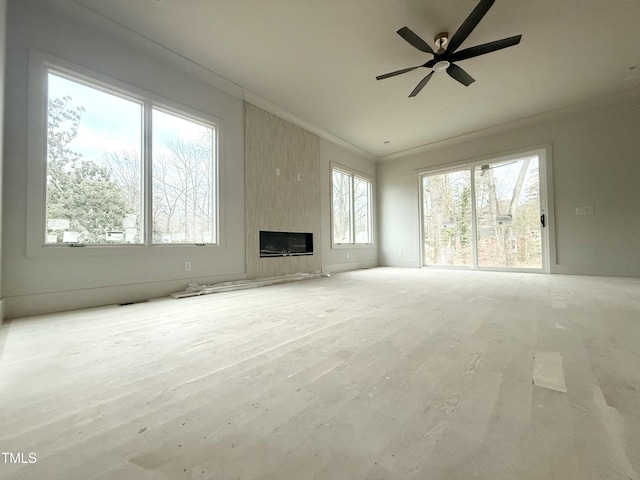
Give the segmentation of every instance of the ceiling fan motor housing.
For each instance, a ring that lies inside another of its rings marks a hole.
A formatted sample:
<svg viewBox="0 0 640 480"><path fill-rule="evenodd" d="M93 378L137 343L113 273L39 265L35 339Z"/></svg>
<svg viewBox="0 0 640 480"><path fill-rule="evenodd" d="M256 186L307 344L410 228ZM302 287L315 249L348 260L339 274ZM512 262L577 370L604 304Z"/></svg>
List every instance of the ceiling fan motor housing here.
<svg viewBox="0 0 640 480"><path fill-rule="evenodd" d="M396 32L407 42L422 52L433 55L432 59L421 65L414 66L377 76L376 80L381 80L412 71L424 67L431 70L416 86L408 97L415 97L431 79L436 72L446 71L448 75L458 82L467 87L475 81L465 70L458 66L457 62L493 52L516 45L520 42L522 35L518 35L458 50L495 2L495 0L479 0L479 2L450 39L448 32L441 32L434 37L435 49L405 25Z"/></svg>

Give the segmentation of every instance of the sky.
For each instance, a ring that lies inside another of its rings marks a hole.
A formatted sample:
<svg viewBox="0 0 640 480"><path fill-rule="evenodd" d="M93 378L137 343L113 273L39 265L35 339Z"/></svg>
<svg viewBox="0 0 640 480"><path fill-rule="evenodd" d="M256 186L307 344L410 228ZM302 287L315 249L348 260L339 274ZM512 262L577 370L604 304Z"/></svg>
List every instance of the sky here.
<svg viewBox="0 0 640 480"><path fill-rule="evenodd" d="M136 151L140 157L142 132L142 103L134 99L126 98L89 87L50 72L48 83L48 95L50 99L61 98L65 96L71 97L70 108L81 106L86 109L82 114L77 136L68 146L85 158L100 162L106 151ZM204 126L170 114L154 109L152 118L154 139L153 144L156 149L161 148L173 139L191 140L196 139L209 129Z"/></svg>
<svg viewBox="0 0 640 480"><path fill-rule="evenodd" d="M519 172L523 161L530 157L531 161L527 170L523 187L520 193L519 202L524 202L527 195L527 187L539 165L539 160L537 156L521 158L504 162L498 162L490 165L491 169L493 170L496 188L496 192L499 200L510 200L513 194ZM462 167L460 170L443 174L427 175L423 176L423 184L432 176L448 175L452 185L457 182L460 181L469 188L471 180L469 167ZM476 183L482 176L482 167L479 165L475 167ZM428 200L425 196L425 201Z"/></svg>

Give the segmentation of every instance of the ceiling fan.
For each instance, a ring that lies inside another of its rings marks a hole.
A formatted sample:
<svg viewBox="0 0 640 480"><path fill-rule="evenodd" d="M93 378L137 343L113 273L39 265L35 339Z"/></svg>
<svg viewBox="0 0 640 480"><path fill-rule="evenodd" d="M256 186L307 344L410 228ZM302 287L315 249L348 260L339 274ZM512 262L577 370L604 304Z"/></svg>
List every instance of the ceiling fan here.
<svg viewBox="0 0 640 480"><path fill-rule="evenodd" d="M485 54L516 45L520 42L522 35L515 36L456 51L466 39L495 2L495 0L481 0L455 33L449 40L447 32L439 33L434 39L436 51L421 38L406 26L399 29L397 33L410 44L419 50L433 55L435 57L422 65L406 68L375 77L378 81L424 67L432 70L417 85L408 97L415 97L429 81L435 72L446 71L448 75L467 87L475 81L467 72L454 63L460 61Z"/></svg>

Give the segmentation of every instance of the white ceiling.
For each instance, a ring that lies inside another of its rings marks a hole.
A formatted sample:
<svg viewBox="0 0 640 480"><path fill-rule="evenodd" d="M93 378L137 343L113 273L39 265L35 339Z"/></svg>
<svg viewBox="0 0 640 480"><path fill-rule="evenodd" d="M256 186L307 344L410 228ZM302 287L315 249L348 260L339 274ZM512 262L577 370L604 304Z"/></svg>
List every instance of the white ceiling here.
<svg viewBox="0 0 640 480"><path fill-rule="evenodd" d="M477 81L466 88L442 72L436 75L416 98L407 98L414 86L428 73L424 68L378 82L374 76L426 62L432 57L413 48L395 33L405 24L431 45L436 33L447 30L452 35L479 0L66 0L46 0L46 4L82 19L93 18L93 24L114 30L114 23L131 30L238 85L251 96L264 99L378 158L631 89L640 85L640 68L628 69L640 63L640 0L498 0L459 49L519 34L524 35L519 45L459 63Z"/></svg>

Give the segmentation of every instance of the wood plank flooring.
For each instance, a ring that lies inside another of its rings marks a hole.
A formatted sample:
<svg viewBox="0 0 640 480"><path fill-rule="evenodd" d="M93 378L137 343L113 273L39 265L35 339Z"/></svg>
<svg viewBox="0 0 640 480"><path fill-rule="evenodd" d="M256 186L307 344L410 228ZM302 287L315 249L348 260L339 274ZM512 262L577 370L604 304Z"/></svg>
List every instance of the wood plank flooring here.
<svg viewBox="0 0 640 480"><path fill-rule="evenodd" d="M640 279L412 269L376 268L290 284L176 300L161 299L135 305L106 307L13 320L0 327L0 436L0 479L183 479L302 480L485 479L640 480ZM36 463L29 463L29 453L35 453Z"/></svg>

